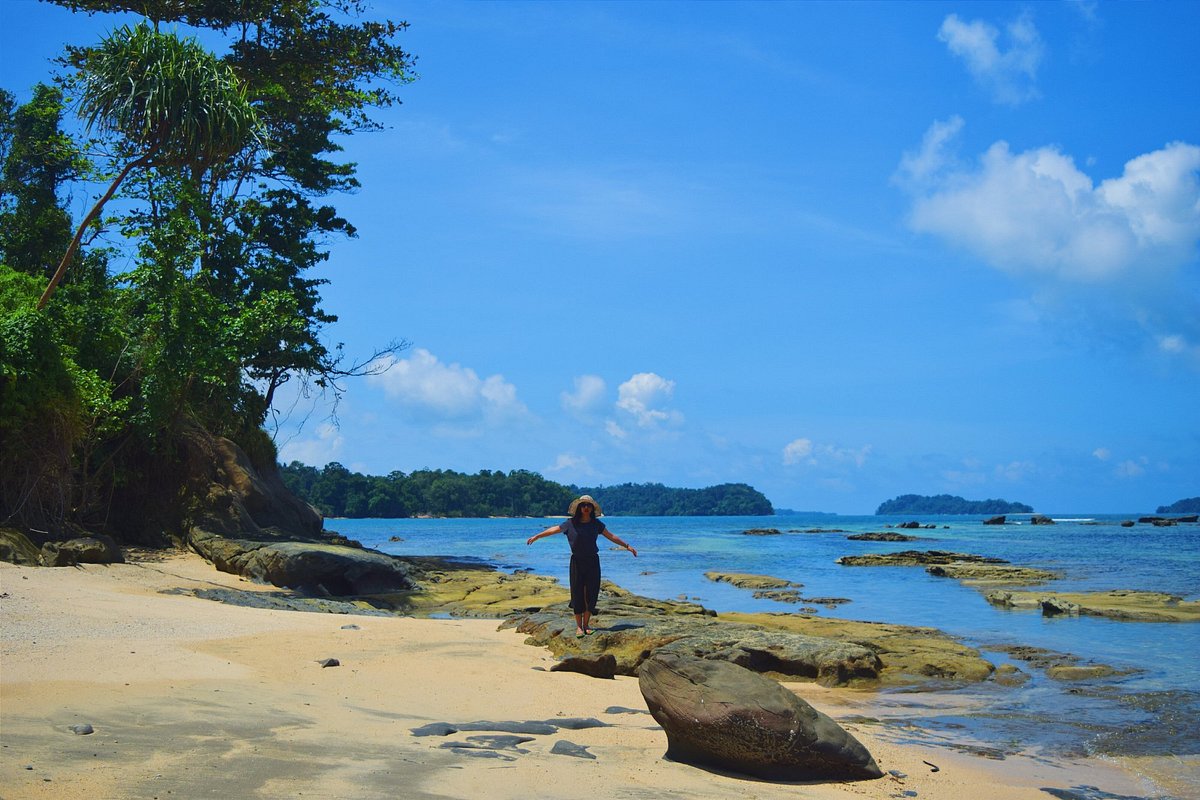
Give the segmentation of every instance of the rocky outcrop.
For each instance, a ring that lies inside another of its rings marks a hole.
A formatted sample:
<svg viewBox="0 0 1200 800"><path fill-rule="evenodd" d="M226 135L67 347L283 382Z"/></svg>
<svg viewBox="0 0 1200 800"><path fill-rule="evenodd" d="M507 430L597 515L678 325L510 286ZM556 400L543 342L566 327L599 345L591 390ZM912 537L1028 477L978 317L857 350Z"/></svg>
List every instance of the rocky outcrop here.
<svg viewBox="0 0 1200 800"><path fill-rule="evenodd" d="M922 566L938 564L942 565L956 563L1007 564L1003 559L935 550L925 551L910 551L842 557L837 559L836 563L847 566Z"/></svg>
<svg viewBox="0 0 1200 800"><path fill-rule="evenodd" d="M865 747L828 717L776 682L734 664L661 652L643 663L639 671L639 687L651 713L664 730L668 741L667 757L679 762L725 770L768 780L793 781L875 779L883 774Z"/></svg>
<svg viewBox="0 0 1200 800"><path fill-rule="evenodd" d="M774 528L753 528L742 531L744 535L768 536L769 535L783 535L781 530Z"/></svg>
<svg viewBox="0 0 1200 800"><path fill-rule="evenodd" d="M370 595L411 589L413 584L402 561L382 553L353 547L315 542L265 542L230 538L194 531L191 538L193 548L222 571L316 595Z"/></svg>
<svg viewBox="0 0 1200 800"><path fill-rule="evenodd" d="M754 589L802 588L802 584L771 576L745 573L727 573L710 571L705 573L705 577L716 582L727 582L739 588Z"/></svg>
<svg viewBox="0 0 1200 800"><path fill-rule="evenodd" d="M1054 520L1048 516L1034 514L1030 520L1030 524L1035 525L1052 525L1056 524Z"/></svg>
<svg viewBox="0 0 1200 800"><path fill-rule="evenodd" d="M1060 578L1061 574L1040 568L1016 566L1007 564L951 563L927 566L926 570L930 575L957 579L965 584L978 588L986 587L1035 585Z"/></svg>
<svg viewBox="0 0 1200 800"><path fill-rule="evenodd" d="M1000 515L984 520L983 523L985 525L1002 525L1006 524L1006 515Z"/></svg>
<svg viewBox="0 0 1200 800"><path fill-rule="evenodd" d="M1200 601L1184 601L1181 597L1157 592L1122 590L1102 592L1059 592L998 590L987 593L988 603L1005 608L1040 610L1044 616L1064 615L1090 615L1125 621L1164 622L1200 622Z"/></svg>
<svg viewBox="0 0 1200 800"><path fill-rule="evenodd" d="M847 540L864 541L907 542L910 541L916 541L919 537L892 532L869 532L846 536Z"/></svg>
<svg viewBox="0 0 1200 800"><path fill-rule="evenodd" d="M72 566L85 563L96 564L124 563L124 557L115 540L104 534L81 536L64 541L46 541L40 548L30 540L25 533L12 528L0 528L0 560L27 566Z"/></svg>
<svg viewBox="0 0 1200 800"><path fill-rule="evenodd" d="M188 463L198 501L192 515L189 535L206 534L255 541L281 540L320 541L324 520L318 511L292 494L283 483L274 462L256 467L243 450L228 439L212 435L200 429L193 429L184 436L184 458Z"/></svg>
<svg viewBox="0 0 1200 800"><path fill-rule="evenodd" d="M41 561L43 565L52 567L61 566L72 566L85 563L100 564L123 563L124 559L119 547L111 537L103 534L94 534L90 536L74 538L63 542L48 542L42 546Z"/></svg>

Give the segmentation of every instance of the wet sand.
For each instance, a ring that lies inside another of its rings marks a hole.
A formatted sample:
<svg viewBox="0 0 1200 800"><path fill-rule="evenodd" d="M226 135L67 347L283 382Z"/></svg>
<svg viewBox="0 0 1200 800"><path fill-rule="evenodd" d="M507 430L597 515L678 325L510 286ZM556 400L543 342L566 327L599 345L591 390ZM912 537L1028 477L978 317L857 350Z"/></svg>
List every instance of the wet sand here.
<svg viewBox="0 0 1200 800"><path fill-rule="evenodd" d="M273 798L311 796L334 798L728 798L890 798L908 795L930 800L1049 798L1043 788L1097 786L1113 794L1152 796L1160 792L1132 771L1102 760L1070 762L1017 757L996 761L928 743L902 743L856 718L890 714L894 697L791 683L801 696L839 721L867 746L887 775L881 780L850 783L775 784L712 772L665 760L666 736L647 713L635 677L604 680L547 671L554 661L545 650L524 645L524 637L489 620L442 620L301 613L230 606L170 592L214 586L275 591L217 571L197 556L181 553L120 565L49 569L0 565L0 798ZM551 721L590 716L609 726L534 735L515 750L447 749L449 742L477 745L493 731L465 731L447 736L413 736L410 729L436 722ZM550 752L561 741L584 747L594 760ZM921 704L962 703L955 694L921 694ZM91 724L91 735L75 734L71 725ZM340 667L321 667L325 658L339 659Z"/></svg>

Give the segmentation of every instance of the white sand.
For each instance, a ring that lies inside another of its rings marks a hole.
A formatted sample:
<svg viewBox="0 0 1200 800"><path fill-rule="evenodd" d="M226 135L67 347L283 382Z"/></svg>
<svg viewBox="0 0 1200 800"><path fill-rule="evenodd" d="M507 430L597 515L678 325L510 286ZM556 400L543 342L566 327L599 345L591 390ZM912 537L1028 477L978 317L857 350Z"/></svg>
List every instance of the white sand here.
<svg viewBox="0 0 1200 800"><path fill-rule="evenodd" d="M216 571L196 555L177 554L160 561L58 569L0 566L0 798L225 798L581 798L879 798L914 796L926 800L1049 798L1040 788L1093 785L1118 794L1153 795L1150 785L1109 763L1062 764L1015 757L998 762L937 747L889 743L869 726L845 725L867 746L883 770L901 773L865 783L775 784L723 775L664 760L666 737L647 713L606 713L611 706L645 710L635 677L601 680L548 670L553 658L493 621L408 619L256 610L164 593L173 589L219 585L268 590ZM505 760L465 755L440 747L481 732L440 737L414 737L409 729L432 722L552 720L557 717L596 717L612 726L536 736ZM878 696L796 684L792 688L834 718L873 713ZM595 761L550 753L560 739L588 748ZM71 733L71 724L94 725L91 736ZM950 696L921 695L922 702L957 702ZM317 660L339 658L341 667L321 668Z"/></svg>

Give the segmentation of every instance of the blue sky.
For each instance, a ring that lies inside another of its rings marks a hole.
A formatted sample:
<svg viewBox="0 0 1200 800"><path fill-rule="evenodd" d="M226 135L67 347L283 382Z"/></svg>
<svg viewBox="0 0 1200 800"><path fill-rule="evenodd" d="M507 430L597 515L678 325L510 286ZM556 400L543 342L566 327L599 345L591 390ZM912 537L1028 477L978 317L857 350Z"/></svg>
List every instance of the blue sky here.
<svg viewBox="0 0 1200 800"><path fill-rule="evenodd" d="M898 493L946 493L1024 501L1046 512L1138 512L1200 493L1200 54L1200 3L400 3L375 1L372 14L410 22L401 43L418 56L419 81L399 89L405 103L380 115L388 130L347 140L347 157L359 162L363 189L336 202L360 236L332 243L325 307L342 318L328 333L353 358L395 338L412 343L387 374L350 383L332 425L325 405L300 399L278 434L282 457L382 474L423 468L534 470L556 480L588 485L652 481L691 487L729 481L750 482L780 507L864 514ZM2 85L24 97L62 44L95 40L113 23L24 0L4 0Z"/></svg>

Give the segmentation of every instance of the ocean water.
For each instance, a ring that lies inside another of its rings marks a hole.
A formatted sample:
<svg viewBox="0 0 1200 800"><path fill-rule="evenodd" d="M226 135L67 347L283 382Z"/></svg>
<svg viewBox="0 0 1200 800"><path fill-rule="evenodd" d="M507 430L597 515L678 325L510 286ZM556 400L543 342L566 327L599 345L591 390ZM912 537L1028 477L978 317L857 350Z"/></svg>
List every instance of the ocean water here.
<svg viewBox="0 0 1200 800"><path fill-rule="evenodd" d="M984 517L946 516L605 517L608 527L639 550L637 559L601 540L603 576L636 593L664 599L686 598L718 611L797 612L797 605L753 598L752 592L704 578L705 571L761 573L803 584L802 597L841 597L851 601L831 609L818 605L818 616L936 627L981 650L996 665L1009 658L988 648L1015 644L1036 646L1135 672L1125 677L1085 683L1056 683L1028 665L1014 662L1033 677L1023 687L1009 688L987 683L955 689L970 700L952 710L925 709L915 727L927 737L954 730L953 741L970 739L999 758L1006 752L1040 752L1050 754L1187 755L1200 753L1200 623L1121 622L1091 617L1043 617L1039 612L1007 610L990 606L979 592L950 579L931 576L921 567L848 567L834 563L841 556L915 549L970 553L1058 571L1064 577L1043 587L1060 591L1131 589L1167 592L1189 600L1200 599L1200 524L1121 527L1119 521L1140 516L1069 514L1056 514L1057 525L1032 526L1026 516L1010 516L1008 526L982 525ZM526 569L565 581L569 554L565 537L551 537L528 546L525 539L557 521L538 519L424 519L362 520L329 519L325 526L384 552L400 555L440 555L478 559L506 570ZM936 527L900 531L921 539L895 543L847 540L847 534L883 530L910 519ZM911 728L918 697L899 705L896 730ZM782 536L751 536L742 532L751 528L778 528Z"/></svg>

